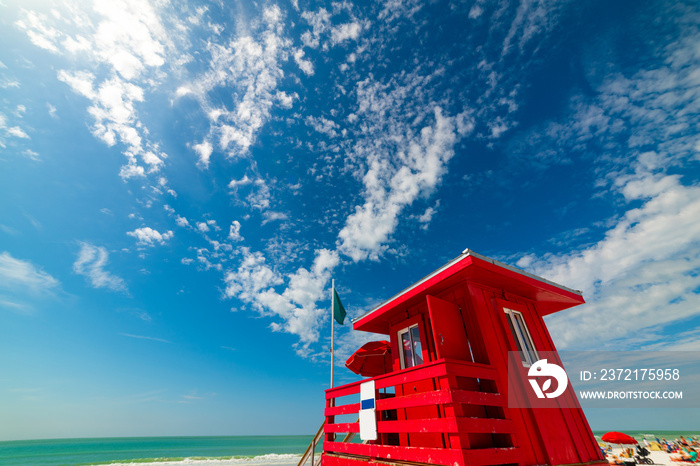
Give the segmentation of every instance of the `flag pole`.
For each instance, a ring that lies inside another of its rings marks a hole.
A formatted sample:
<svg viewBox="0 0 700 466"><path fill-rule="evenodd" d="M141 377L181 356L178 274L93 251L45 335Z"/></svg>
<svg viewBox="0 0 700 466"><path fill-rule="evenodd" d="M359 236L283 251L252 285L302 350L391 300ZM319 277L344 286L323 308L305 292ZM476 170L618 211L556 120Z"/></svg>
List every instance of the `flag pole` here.
<svg viewBox="0 0 700 466"><path fill-rule="evenodd" d="M335 321L334 315L334 311L333 307L334 303L334 294L335 290L334 279L332 279L331 304L331 350L330 348L331 356L331 369L330 388L334 388L334 319Z"/></svg>

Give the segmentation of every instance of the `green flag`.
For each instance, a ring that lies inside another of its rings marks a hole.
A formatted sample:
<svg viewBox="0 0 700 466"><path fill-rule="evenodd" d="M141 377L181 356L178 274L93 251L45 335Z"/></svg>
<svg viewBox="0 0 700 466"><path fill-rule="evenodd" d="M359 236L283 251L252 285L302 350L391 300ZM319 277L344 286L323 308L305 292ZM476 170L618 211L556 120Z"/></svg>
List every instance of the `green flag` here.
<svg viewBox="0 0 700 466"><path fill-rule="evenodd" d="M337 322L342 326L346 315L346 312L335 289L333 289L333 316Z"/></svg>

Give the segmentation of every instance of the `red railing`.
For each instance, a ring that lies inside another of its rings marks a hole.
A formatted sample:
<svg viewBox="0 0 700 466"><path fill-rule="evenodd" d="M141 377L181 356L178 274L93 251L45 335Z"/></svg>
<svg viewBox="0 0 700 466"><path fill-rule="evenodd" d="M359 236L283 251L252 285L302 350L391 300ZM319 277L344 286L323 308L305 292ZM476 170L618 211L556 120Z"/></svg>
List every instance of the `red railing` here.
<svg viewBox="0 0 700 466"><path fill-rule="evenodd" d="M361 384L369 379L326 390L324 464L340 464L339 457L350 455L356 458L417 462L451 466L513 464L519 463L519 450L513 440L515 429L512 421L505 418L506 398L497 389L498 375L496 370L488 365L444 359L373 378L376 390L393 389L393 394L380 394L376 402L378 440L367 443L343 443L341 433L359 433L359 422L335 422L335 416L358 415L361 403L339 404L341 398L359 394Z"/></svg>

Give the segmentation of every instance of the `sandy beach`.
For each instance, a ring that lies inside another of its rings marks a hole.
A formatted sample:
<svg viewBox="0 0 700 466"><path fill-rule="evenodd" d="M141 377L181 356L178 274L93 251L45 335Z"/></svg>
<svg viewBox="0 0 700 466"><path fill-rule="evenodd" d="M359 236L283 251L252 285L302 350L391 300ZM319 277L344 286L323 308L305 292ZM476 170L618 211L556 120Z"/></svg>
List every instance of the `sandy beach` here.
<svg viewBox="0 0 700 466"><path fill-rule="evenodd" d="M690 463L682 463L671 461L670 454L660 451L650 451L650 457L654 462L654 464L661 465L690 465ZM611 460L613 455L619 455L621 453L622 449L618 447L613 447L612 453L607 455L606 459Z"/></svg>
<svg viewBox="0 0 700 466"><path fill-rule="evenodd" d="M262 455L258 457L246 459L218 460L207 460L187 459L183 461L148 463L138 463L139 466L159 466L198 465L237 466L295 466L300 457L295 455ZM660 465L671 466L688 464L686 463L677 463L670 460L670 454L660 451L651 451L649 457L653 460L655 465ZM619 455L623 449L614 446L611 454L606 455L606 459L611 460L613 455ZM112 463L104 466L133 466L137 463Z"/></svg>

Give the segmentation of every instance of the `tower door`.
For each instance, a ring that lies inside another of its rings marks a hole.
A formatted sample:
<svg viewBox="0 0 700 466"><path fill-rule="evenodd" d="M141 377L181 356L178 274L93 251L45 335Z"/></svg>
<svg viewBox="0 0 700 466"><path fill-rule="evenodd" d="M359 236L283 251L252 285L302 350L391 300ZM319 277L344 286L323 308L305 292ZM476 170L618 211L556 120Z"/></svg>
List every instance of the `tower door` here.
<svg viewBox="0 0 700 466"><path fill-rule="evenodd" d="M461 360L473 362L462 314L459 307L453 303L428 295L427 300L437 360L443 358Z"/></svg>

